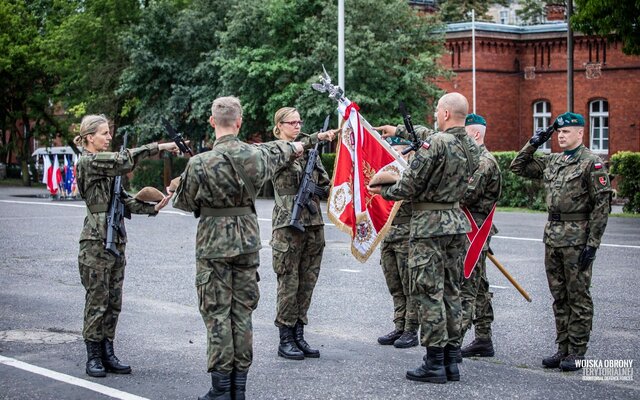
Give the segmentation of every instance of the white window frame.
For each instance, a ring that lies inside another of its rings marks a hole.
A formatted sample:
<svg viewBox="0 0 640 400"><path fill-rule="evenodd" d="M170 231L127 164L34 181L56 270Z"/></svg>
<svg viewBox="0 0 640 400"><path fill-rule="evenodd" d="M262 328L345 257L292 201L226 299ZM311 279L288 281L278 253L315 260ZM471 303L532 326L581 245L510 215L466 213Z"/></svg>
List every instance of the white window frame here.
<svg viewBox="0 0 640 400"><path fill-rule="evenodd" d="M533 133L535 133L537 129L542 128L547 128L551 123L551 106L549 101L542 100L536 101L533 105ZM538 150L548 153L552 152L551 151L551 139L540 146ZM542 112L537 112L537 105L543 103L543 108Z"/></svg>
<svg viewBox="0 0 640 400"><path fill-rule="evenodd" d="M607 154L609 151L609 112L608 101L603 99L600 99L589 102L589 130L590 148L593 152ZM599 104L599 111L593 111L593 107L596 103ZM605 103L607 106L607 111L603 111Z"/></svg>
<svg viewBox="0 0 640 400"><path fill-rule="evenodd" d="M503 24L509 24L509 10L507 9L503 9L499 11L499 15L500 23Z"/></svg>

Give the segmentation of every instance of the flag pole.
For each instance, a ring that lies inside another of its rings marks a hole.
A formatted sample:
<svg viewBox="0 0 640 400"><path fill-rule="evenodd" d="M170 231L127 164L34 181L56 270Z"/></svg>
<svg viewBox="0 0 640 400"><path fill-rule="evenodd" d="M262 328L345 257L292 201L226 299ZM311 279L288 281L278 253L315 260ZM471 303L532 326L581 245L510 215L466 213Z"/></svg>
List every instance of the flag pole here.
<svg viewBox="0 0 640 400"><path fill-rule="evenodd" d="M472 22L472 81L473 103L472 101L473 107L473 113L476 114L476 66L475 43L475 10L473 9L471 10Z"/></svg>
<svg viewBox="0 0 640 400"><path fill-rule="evenodd" d="M345 66L344 57L344 0L338 0L338 83L339 87L343 89L343 93L345 90L345 77L344 70Z"/></svg>
<svg viewBox="0 0 640 400"><path fill-rule="evenodd" d="M490 248L487 256L492 262L509 281L527 301L530 302L532 301L530 296L518 283L494 256Z"/></svg>

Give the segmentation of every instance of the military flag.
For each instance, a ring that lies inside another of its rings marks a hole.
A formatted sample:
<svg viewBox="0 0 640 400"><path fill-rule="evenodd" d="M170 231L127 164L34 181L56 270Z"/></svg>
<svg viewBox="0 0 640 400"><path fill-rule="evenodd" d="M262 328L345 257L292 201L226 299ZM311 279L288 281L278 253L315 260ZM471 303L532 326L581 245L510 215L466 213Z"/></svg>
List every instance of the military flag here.
<svg viewBox="0 0 640 400"><path fill-rule="evenodd" d="M362 116L357 105L344 97L340 88L332 85L326 72L321 79L322 85L317 84L312 87L318 91L329 91L331 97L338 101L338 110L344 121L339 138L331 190L328 201L328 217L340 229L351 235L351 251L355 258L362 262L366 261L389 228L401 202L389 201L368 191L367 186L371 178L381 169L387 169L399 176L407 164L372 127Z"/></svg>

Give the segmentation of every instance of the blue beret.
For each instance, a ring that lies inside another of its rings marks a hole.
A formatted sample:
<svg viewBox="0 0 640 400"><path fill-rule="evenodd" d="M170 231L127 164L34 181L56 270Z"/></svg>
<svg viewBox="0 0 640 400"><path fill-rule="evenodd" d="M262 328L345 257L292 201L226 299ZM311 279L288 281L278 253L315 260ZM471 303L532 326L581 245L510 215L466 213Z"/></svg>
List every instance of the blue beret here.
<svg viewBox="0 0 640 400"><path fill-rule="evenodd" d="M388 137L385 139L389 144L393 146L398 145L410 145L411 143L410 141L399 137L394 136L392 137Z"/></svg>
<svg viewBox="0 0 640 400"><path fill-rule="evenodd" d="M481 125L486 126L486 121L482 116L475 114L471 113L473 114L468 114L465 119L465 126L474 125Z"/></svg>
<svg viewBox="0 0 640 400"><path fill-rule="evenodd" d="M585 122L583 116L579 114L568 112L560 115L555 119L554 126L557 130L557 128L571 126L584 126Z"/></svg>

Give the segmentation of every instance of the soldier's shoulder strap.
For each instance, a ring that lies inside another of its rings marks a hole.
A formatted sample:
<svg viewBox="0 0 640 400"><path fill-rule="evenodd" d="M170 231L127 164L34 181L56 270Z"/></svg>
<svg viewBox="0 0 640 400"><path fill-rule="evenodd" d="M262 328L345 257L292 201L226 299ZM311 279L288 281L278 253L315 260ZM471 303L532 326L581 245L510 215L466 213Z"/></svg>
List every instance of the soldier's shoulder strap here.
<svg viewBox="0 0 640 400"><path fill-rule="evenodd" d="M226 153L222 153L222 156L227 160L228 160L232 167L236 172L240 178L243 182L250 196L252 203L255 201L257 195L255 187L252 182L246 171L242 165L237 163L236 162L233 157L232 157Z"/></svg>

